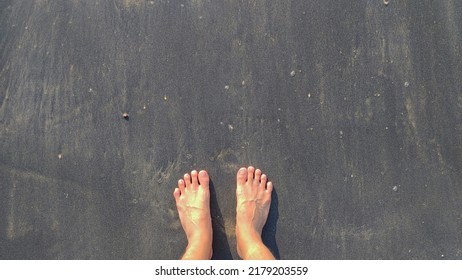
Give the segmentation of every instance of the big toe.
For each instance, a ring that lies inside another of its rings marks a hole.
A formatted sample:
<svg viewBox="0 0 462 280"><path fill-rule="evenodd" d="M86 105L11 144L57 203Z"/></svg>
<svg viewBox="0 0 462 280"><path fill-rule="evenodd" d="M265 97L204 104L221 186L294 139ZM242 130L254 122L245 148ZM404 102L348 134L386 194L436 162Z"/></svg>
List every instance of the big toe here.
<svg viewBox="0 0 462 280"><path fill-rule="evenodd" d="M201 170L198 175L199 182L200 186L204 188L208 188L209 186L209 177L208 173L204 170Z"/></svg>
<svg viewBox="0 0 462 280"><path fill-rule="evenodd" d="M247 177L247 168L243 167L239 169L237 173L237 184L240 185L244 185L246 183Z"/></svg>

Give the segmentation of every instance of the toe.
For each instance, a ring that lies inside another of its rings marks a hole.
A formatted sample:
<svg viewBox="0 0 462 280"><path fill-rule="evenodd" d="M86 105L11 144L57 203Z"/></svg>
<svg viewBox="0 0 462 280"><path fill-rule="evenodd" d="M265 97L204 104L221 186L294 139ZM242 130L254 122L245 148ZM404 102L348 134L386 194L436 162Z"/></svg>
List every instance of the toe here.
<svg viewBox="0 0 462 280"><path fill-rule="evenodd" d="M269 181L266 185L266 191L269 193L271 193L273 189L273 185L271 181Z"/></svg>
<svg viewBox="0 0 462 280"><path fill-rule="evenodd" d="M238 185L242 185L246 183L247 177L247 169L243 167L239 169L237 173L237 183Z"/></svg>
<svg viewBox="0 0 462 280"><path fill-rule="evenodd" d="M252 182L254 177L254 172L255 170L253 166L249 166L247 170L248 171L248 175L247 180L248 181Z"/></svg>
<svg viewBox="0 0 462 280"><path fill-rule="evenodd" d="M258 184L260 181L261 175L261 171L262 170L259 169L255 170L255 180Z"/></svg>
<svg viewBox="0 0 462 280"><path fill-rule="evenodd" d="M176 201L178 201L180 197L181 193L181 192L179 188L175 188L174 193L173 191L173 195Z"/></svg>
<svg viewBox="0 0 462 280"><path fill-rule="evenodd" d="M204 188L208 188L209 186L209 177L208 173L204 170L201 170L198 175L199 181L200 186Z"/></svg>
<svg viewBox="0 0 462 280"><path fill-rule="evenodd" d="M191 185L191 177L187 172L184 176L185 187L186 189L190 187Z"/></svg>
<svg viewBox="0 0 462 280"><path fill-rule="evenodd" d="M185 181L182 179L181 178L178 182L178 188L182 194L185 190Z"/></svg>
<svg viewBox="0 0 462 280"><path fill-rule="evenodd" d="M266 186L267 188L267 177L264 173L261 177L260 188L261 186L264 190Z"/></svg>
<svg viewBox="0 0 462 280"><path fill-rule="evenodd" d="M194 169L191 173L191 177L192 187L193 189L197 189L198 185L199 185L198 176L198 172L195 170Z"/></svg>

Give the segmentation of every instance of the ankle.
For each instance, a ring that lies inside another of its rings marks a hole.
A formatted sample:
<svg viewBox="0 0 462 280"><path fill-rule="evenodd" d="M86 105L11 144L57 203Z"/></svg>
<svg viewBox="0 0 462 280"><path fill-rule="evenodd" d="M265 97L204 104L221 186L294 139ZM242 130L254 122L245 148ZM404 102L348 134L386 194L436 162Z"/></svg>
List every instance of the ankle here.
<svg viewBox="0 0 462 280"><path fill-rule="evenodd" d="M258 251L261 246L264 246L261 236L255 229L244 228L236 226L236 238L239 254L243 259L247 259L254 251Z"/></svg>
<svg viewBox="0 0 462 280"><path fill-rule="evenodd" d="M238 223L236 226L236 236L239 237L244 237L240 239L243 239L253 241L261 241L261 232L256 229L253 225Z"/></svg>
<svg viewBox="0 0 462 280"><path fill-rule="evenodd" d="M259 255L260 255L262 251L266 250L266 246L262 242L261 238L256 238L254 239L249 239L238 241L237 248L238 246L238 253L240 257L244 260L255 259L260 259Z"/></svg>
<svg viewBox="0 0 462 280"><path fill-rule="evenodd" d="M209 231L211 232L203 232L188 236L188 247L210 247L212 246L213 234L211 230Z"/></svg>
<svg viewBox="0 0 462 280"><path fill-rule="evenodd" d="M189 241L184 253L182 259L202 259L204 260L211 259L213 251L212 248L212 242L208 240L202 241L196 240L192 240L190 241Z"/></svg>

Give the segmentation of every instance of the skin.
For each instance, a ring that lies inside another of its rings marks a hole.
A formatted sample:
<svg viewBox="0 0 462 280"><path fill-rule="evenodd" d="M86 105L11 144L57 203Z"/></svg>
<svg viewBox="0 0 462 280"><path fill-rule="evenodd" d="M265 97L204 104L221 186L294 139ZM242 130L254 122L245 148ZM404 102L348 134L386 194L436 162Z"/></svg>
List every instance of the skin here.
<svg viewBox="0 0 462 280"><path fill-rule="evenodd" d="M178 180L178 185L173 194L175 198L180 220L187 237L188 243L184 254L181 259L198 260L204 260L212 258L212 241L213 237L211 220L210 207L209 177L206 171L202 170L198 173L195 169L190 174L185 174L183 179Z"/></svg>
<svg viewBox="0 0 462 280"><path fill-rule="evenodd" d="M271 202L271 195L273 187L271 182L268 182L266 174L262 174L261 170L251 166L247 168L241 168L237 173L237 181L236 194L237 198L236 217L236 229L237 251L239 255L242 259L265 260L270 259L274 259L274 257L267 247L263 243L261 237L262 231L267 219Z"/></svg>
<svg viewBox="0 0 462 280"><path fill-rule="evenodd" d="M237 196L236 219L236 227L237 249L239 256L243 259L275 259L269 250L263 243L261 237L262 229L266 222L268 215L271 201L272 183L267 180L267 176L258 169L251 167L238 169L237 177L236 196ZM178 181L178 186L173 193L176 203L181 223L186 234L188 242L185 252L181 259L188 259L192 260L205 259L210 259L212 255L212 242L213 236L210 211L209 175L203 169L199 172L193 170L190 175L186 173L183 178Z"/></svg>

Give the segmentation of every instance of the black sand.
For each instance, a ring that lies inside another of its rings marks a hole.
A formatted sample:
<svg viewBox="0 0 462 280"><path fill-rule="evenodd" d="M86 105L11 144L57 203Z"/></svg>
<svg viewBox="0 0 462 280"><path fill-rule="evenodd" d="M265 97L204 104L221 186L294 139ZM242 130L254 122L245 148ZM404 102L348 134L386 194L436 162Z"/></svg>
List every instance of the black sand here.
<svg viewBox="0 0 462 280"><path fill-rule="evenodd" d="M240 166L253 165L262 169L274 183L276 191L264 239L280 259L462 259L462 1L438 1L370 1L306 0L219 1L127 0L105 1L76 0L32 1L9 0L0 2L0 259L177 259L187 244L177 216L172 193L178 179L193 168L208 170L213 182L212 208L216 232L215 258L238 258L235 249L235 174Z"/></svg>

